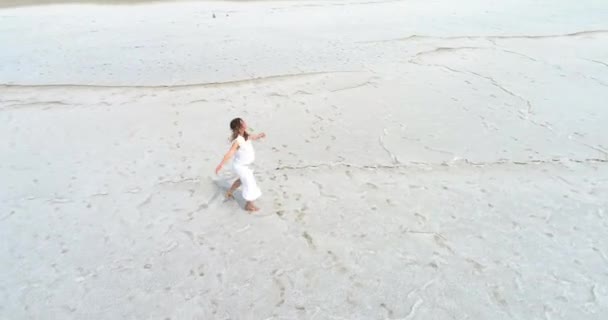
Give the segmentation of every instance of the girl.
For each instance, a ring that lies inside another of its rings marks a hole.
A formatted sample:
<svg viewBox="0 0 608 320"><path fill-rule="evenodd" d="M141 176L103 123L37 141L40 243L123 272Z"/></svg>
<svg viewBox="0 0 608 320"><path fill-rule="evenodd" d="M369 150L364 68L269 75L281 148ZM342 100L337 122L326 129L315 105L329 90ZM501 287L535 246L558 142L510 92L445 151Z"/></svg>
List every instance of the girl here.
<svg viewBox="0 0 608 320"><path fill-rule="evenodd" d="M250 135L247 131L247 124L240 118L235 118L230 123L230 127L232 131L231 141L233 142L231 147L215 170L217 175L224 165L234 156L233 167L234 172L238 175L238 179L233 183L226 195L229 198L233 198L233 193L239 186L243 185L243 198L247 201L245 209L250 212L260 210L252 203L261 196L261 192L257 185L252 171L248 166L254 162L255 158L255 152L252 144L252 140L258 140L267 136L263 133L255 135Z"/></svg>

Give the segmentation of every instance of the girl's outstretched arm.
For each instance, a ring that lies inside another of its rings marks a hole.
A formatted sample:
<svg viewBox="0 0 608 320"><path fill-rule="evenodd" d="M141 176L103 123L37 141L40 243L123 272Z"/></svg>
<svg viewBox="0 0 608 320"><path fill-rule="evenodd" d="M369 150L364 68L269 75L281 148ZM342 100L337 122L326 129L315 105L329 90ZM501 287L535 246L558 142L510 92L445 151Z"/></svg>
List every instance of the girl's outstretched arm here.
<svg viewBox="0 0 608 320"><path fill-rule="evenodd" d="M233 157L239 147L238 142L235 141L232 145L230 149L225 155L220 163L216 168L215 173L218 174L219 174L220 171L225 164L227 162Z"/></svg>
<svg viewBox="0 0 608 320"><path fill-rule="evenodd" d="M250 135L250 138L255 141L256 140L258 140L266 137L266 134L264 133L260 133L258 134Z"/></svg>

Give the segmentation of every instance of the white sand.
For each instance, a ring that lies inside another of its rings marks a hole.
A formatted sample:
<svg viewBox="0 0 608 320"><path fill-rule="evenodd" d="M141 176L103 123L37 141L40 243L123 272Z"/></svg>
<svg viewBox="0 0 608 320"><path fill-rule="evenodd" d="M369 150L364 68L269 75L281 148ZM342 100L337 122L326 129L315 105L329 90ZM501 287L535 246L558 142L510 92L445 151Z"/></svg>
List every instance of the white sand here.
<svg viewBox="0 0 608 320"><path fill-rule="evenodd" d="M607 319L608 315L608 3L604 1L528 0L504 1L335 1L214 2L147 4L132 6L65 5L0 9L0 84L0 112L0 319ZM269 137L257 145L257 176L264 193L259 214L247 216L236 201L224 202L212 171L227 149L228 123L234 116L243 116L256 131L264 130Z"/></svg>

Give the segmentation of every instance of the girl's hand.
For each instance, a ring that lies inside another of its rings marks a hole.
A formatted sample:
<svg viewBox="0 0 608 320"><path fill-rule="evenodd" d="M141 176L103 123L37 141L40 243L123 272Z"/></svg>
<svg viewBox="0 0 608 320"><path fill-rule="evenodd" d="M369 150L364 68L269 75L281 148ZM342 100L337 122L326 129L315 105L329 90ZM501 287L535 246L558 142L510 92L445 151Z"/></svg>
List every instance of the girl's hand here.
<svg viewBox="0 0 608 320"><path fill-rule="evenodd" d="M258 135L258 139L265 138L266 136L266 134L265 133L261 133Z"/></svg>
<svg viewBox="0 0 608 320"><path fill-rule="evenodd" d="M218 175L221 170L223 166L222 164L221 164L217 166L215 170L216 175Z"/></svg>

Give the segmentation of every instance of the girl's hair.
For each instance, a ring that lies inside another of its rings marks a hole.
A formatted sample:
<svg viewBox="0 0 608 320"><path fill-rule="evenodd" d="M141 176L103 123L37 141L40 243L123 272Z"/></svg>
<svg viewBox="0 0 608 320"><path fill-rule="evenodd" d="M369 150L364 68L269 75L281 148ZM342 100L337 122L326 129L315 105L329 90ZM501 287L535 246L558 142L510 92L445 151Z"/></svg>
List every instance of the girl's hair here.
<svg viewBox="0 0 608 320"><path fill-rule="evenodd" d="M235 140L239 135L239 131L240 131L243 125L243 120L240 118L234 118L230 123L230 128L232 131L231 140ZM247 142L249 135L246 131L245 131L243 135L243 137Z"/></svg>

